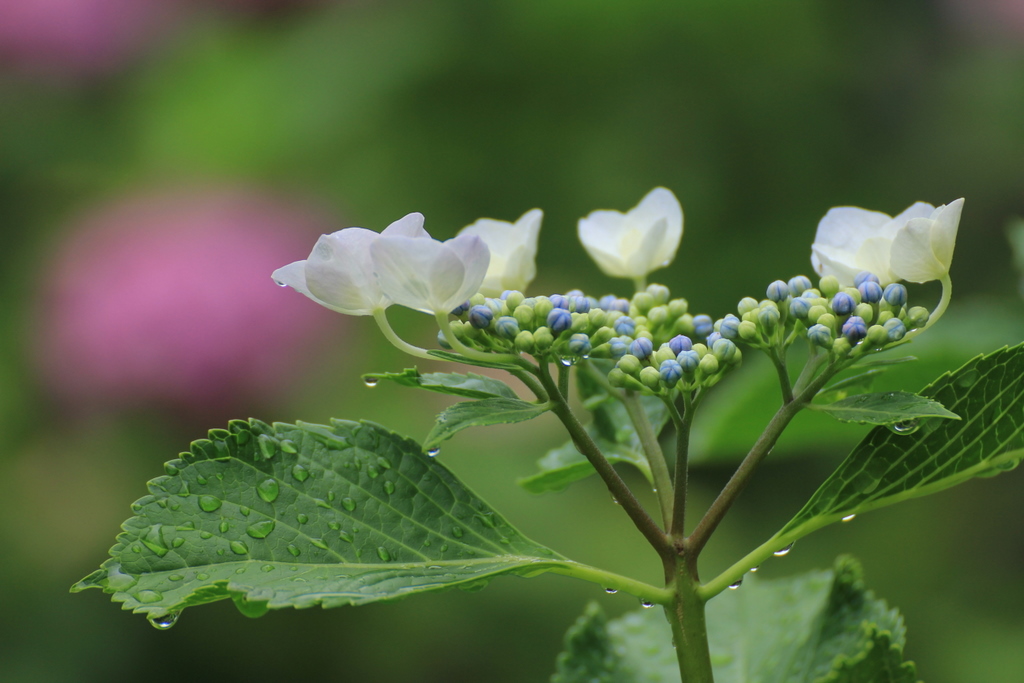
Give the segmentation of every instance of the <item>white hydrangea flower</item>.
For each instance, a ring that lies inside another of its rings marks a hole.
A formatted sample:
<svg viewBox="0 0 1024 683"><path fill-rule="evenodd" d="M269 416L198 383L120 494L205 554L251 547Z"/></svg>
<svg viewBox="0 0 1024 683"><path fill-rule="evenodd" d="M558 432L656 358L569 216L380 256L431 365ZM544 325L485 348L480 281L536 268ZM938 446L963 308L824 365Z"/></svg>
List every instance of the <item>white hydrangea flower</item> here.
<svg viewBox="0 0 1024 683"><path fill-rule="evenodd" d="M683 234L683 211L672 191L659 187L647 194L638 205L624 214L614 210L598 210L579 220L578 235L588 254L608 276L643 280L651 271L668 265L674 258Z"/></svg>
<svg viewBox="0 0 1024 683"><path fill-rule="evenodd" d="M917 202L896 216L855 207L836 207L829 210L819 223L812 249L812 264L819 275L834 275L843 286L852 286L856 275L865 270L879 277L882 286L903 279L915 282L923 282L940 278L948 272L963 200L959 199L949 205L936 208L926 202Z"/></svg>
<svg viewBox="0 0 1024 683"><path fill-rule="evenodd" d="M370 254L370 247L377 240L385 236L416 240L431 239L423 228L424 218L421 213L412 213L390 224L381 234L362 228L347 228L319 238L307 260L296 261L273 272L272 277L279 285L291 287L323 306L347 315L370 315L389 306L393 301L382 290L374 274Z"/></svg>
<svg viewBox="0 0 1024 683"><path fill-rule="evenodd" d="M371 244L370 251L373 266L381 291L396 304L435 314L446 314L478 292L487 271L490 258L488 247L479 236L465 234L444 242L436 240L402 236L382 236Z"/></svg>
<svg viewBox="0 0 1024 683"><path fill-rule="evenodd" d="M496 297L506 290L524 291L536 275L535 261L543 212L538 208L527 212L514 223L486 218L482 218L461 230L459 234L475 235L483 240L490 252L490 263L479 291L486 296Z"/></svg>

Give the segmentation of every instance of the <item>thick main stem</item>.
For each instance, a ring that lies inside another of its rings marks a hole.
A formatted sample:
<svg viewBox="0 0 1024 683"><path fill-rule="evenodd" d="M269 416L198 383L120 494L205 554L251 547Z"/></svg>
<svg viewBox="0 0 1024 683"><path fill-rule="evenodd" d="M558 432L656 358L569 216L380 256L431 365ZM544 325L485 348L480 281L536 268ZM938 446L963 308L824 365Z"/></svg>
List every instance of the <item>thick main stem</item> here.
<svg viewBox="0 0 1024 683"><path fill-rule="evenodd" d="M675 595L672 604L665 607L667 617L671 625L681 677L683 683L710 683L714 681L709 648L705 616L705 600L699 595L699 581L696 576L695 567L687 559L688 555L677 557L675 571Z"/></svg>

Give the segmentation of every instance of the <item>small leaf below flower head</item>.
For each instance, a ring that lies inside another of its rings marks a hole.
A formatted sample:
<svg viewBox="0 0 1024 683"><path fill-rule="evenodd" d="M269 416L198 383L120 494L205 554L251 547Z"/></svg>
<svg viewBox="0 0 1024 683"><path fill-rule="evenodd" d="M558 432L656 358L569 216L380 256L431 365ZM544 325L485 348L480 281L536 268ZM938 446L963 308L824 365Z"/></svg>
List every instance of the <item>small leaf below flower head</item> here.
<svg viewBox="0 0 1024 683"><path fill-rule="evenodd" d="M889 392L860 394L839 400L826 405L810 404L810 408L827 413L839 421L865 424L886 425L928 417L960 419L957 415L946 409L937 401L907 392L895 391Z"/></svg>

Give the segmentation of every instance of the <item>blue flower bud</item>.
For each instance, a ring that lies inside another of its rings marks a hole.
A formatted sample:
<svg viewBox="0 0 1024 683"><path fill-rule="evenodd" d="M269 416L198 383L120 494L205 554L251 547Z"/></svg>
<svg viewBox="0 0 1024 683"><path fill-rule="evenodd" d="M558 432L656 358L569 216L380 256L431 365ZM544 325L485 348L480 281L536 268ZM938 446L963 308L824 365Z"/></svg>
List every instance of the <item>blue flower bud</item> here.
<svg viewBox="0 0 1024 683"><path fill-rule="evenodd" d="M757 320L759 325L765 330L769 332L773 331L777 326L781 318L779 310L773 306L766 306L757 313Z"/></svg>
<svg viewBox="0 0 1024 683"><path fill-rule="evenodd" d="M579 289L574 289L566 292L565 296L570 297L585 296L583 291Z"/></svg>
<svg viewBox="0 0 1024 683"><path fill-rule="evenodd" d="M612 305L610 310L616 310L628 315L630 308L630 303L628 299L622 298L617 298Z"/></svg>
<svg viewBox="0 0 1024 683"><path fill-rule="evenodd" d="M604 296L599 300L598 305L602 310L608 311L612 310L615 303L617 299L613 294L609 294Z"/></svg>
<svg viewBox="0 0 1024 683"><path fill-rule="evenodd" d="M864 320L857 316L852 316L842 325L842 334L851 344L855 344L867 335L867 326Z"/></svg>
<svg viewBox="0 0 1024 683"><path fill-rule="evenodd" d="M805 298L796 298L791 301L789 307L790 314L795 318L800 319L806 319L812 305L810 300Z"/></svg>
<svg viewBox="0 0 1024 683"><path fill-rule="evenodd" d="M439 331L437 337L438 344L441 348L448 349L452 348L448 341L444 335L443 331Z"/></svg>
<svg viewBox="0 0 1024 683"><path fill-rule="evenodd" d="M628 353L628 345L620 339L611 339L608 343L611 358L618 360Z"/></svg>
<svg viewBox="0 0 1024 683"><path fill-rule="evenodd" d="M451 315L456 316L462 316L471 306L470 302L467 300L451 311Z"/></svg>
<svg viewBox="0 0 1024 683"><path fill-rule="evenodd" d="M780 302L783 301L790 296L790 290L788 284L785 282L780 280L776 280L769 285L766 291L767 298L776 302Z"/></svg>
<svg viewBox="0 0 1024 683"><path fill-rule="evenodd" d="M692 340L684 335L678 335L669 340L668 345L676 355L684 351L692 350Z"/></svg>
<svg viewBox="0 0 1024 683"><path fill-rule="evenodd" d="M737 312L742 316L749 312L757 310L758 306L758 302L751 297L745 297L738 303Z"/></svg>
<svg viewBox="0 0 1024 683"><path fill-rule="evenodd" d="M820 298L820 293L817 289L809 288L799 295L800 297L812 300Z"/></svg>
<svg viewBox="0 0 1024 683"><path fill-rule="evenodd" d="M892 283L887 286L883 292L883 296L886 302L891 306L895 308L901 307L905 305L907 301L907 290L905 286L897 283Z"/></svg>
<svg viewBox="0 0 1024 683"><path fill-rule="evenodd" d="M878 277L872 273L867 271L860 271L854 278L854 286L859 287L863 283L869 281L879 285L880 281Z"/></svg>
<svg viewBox="0 0 1024 683"><path fill-rule="evenodd" d="M507 339L512 340L519 334L520 330L518 322L514 317L508 316L504 316L497 319L495 323L495 330L498 336Z"/></svg>
<svg viewBox="0 0 1024 683"><path fill-rule="evenodd" d="M714 332L707 336L706 344L710 347L717 341L722 339L722 335L718 332Z"/></svg>
<svg viewBox="0 0 1024 683"><path fill-rule="evenodd" d="M557 336L559 334L571 328L573 323L572 314L566 308L556 307L549 312L546 322L552 333Z"/></svg>
<svg viewBox="0 0 1024 683"><path fill-rule="evenodd" d="M879 302L883 296L883 291L881 287L877 282L870 280L865 280L858 285L858 290L861 295L862 302L871 303L871 304Z"/></svg>
<svg viewBox="0 0 1024 683"><path fill-rule="evenodd" d="M554 308L558 308L568 310L569 308L569 300L566 296L558 294L552 294L549 298Z"/></svg>
<svg viewBox="0 0 1024 683"><path fill-rule="evenodd" d="M488 327L493 319L494 315L490 308L485 305L475 305L468 311L468 322L475 328L480 329L484 329Z"/></svg>
<svg viewBox="0 0 1024 683"><path fill-rule="evenodd" d="M571 353L577 356L584 357L590 356L591 348L591 342L589 336L585 334L579 333L572 335L568 343L568 348Z"/></svg>
<svg viewBox="0 0 1024 683"><path fill-rule="evenodd" d="M888 332L888 337L889 341L893 342L901 340L906 335L906 327L902 321L897 318L893 318L886 321L883 325L884 329Z"/></svg>
<svg viewBox="0 0 1024 683"><path fill-rule="evenodd" d="M679 382L683 375L683 371L680 363L675 360L665 360L659 367L660 380L668 387L673 388Z"/></svg>
<svg viewBox="0 0 1024 683"><path fill-rule="evenodd" d="M740 321L737 317L731 314L728 314L719 322L718 331L724 339L735 339L739 336L738 328L739 330Z"/></svg>
<svg viewBox="0 0 1024 683"><path fill-rule="evenodd" d="M789 280L788 284L793 296L800 296L807 290L812 289L812 284L809 278L802 275L798 275Z"/></svg>
<svg viewBox="0 0 1024 683"><path fill-rule="evenodd" d="M621 335L632 336L635 332L635 323L631 317L624 316L619 318L613 323L613 327L617 334Z"/></svg>
<svg viewBox="0 0 1024 683"><path fill-rule="evenodd" d="M645 359L653 353L653 343L648 339L644 337L640 337L632 342L629 347L629 353L640 359Z"/></svg>
<svg viewBox="0 0 1024 683"><path fill-rule="evenodd" d="M486 298L483 305L491 311L493 318L502 315L502 310L503 303L500 299Z"/></svg>
<svg viewBox="0 0 1024 683"><path fill-rule="evenodd" d="M685 350L679 354L676 359L683 371L688 374L691 374L695 372L699 366L700 358L699 354L693 350Z"/></svg>
<svg viewBox="0 0 1024 683"><path fill-rule="evenodd" d="M808 329L808 338L812 344L824 348L831 348L833 340L831 330L827 327L817 323Z"/></svg>
<svg viewBox="0 0 1024 683"><path fill-rule="evenodd" d="M847 292L837 292L832 300L832 309L836 315L846 315L851 314L858 303Z"/></svg>
<svg viewBox="0 0 1024 683"><path fill-rule="evenodd" d="M590 302L588 298L584 296L577 296L569 298L570 306L570 310L580 313L587 313L590 309Z"/></svg>
<svg viewBox="0 0 1024 683"><path fill-rule="evenodd" d="M703 314L701 314L693 317L693 322L697 336L706 337L714 331L714 323L710 316Z"/></svg>
<svg viewBox="0 0 1024 683"><path fill-rule="evenodd" d="M729 362L735 357L738 350L735 344L731 341L727 339L720 339L715 341L712 347L712 354L722 362Z"/></svg>

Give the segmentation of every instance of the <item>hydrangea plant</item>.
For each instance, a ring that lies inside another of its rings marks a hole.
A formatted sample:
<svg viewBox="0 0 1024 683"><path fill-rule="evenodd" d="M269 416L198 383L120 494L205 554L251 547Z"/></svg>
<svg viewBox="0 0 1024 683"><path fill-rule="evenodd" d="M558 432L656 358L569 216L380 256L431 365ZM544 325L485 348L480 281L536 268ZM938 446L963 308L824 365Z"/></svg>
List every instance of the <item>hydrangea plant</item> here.
<svg viewBox="0 0 1024 683"><path fill-rule="evenodd" d="M939 378L920 392L869 393L867 379L885 365L913 359L890 354L939 321L951 297L950 267L963 200L937 207L918 202L896 217L852 207L833 208L821 219L811 252L816 279L802 275L776 280L720 317L698 312L648 276L673 261L683 234L683 211L671 191L657 187L629 212L596 211L579 221L579 238L602 272L634 282L631 297L582 292L528 296L542 215L536 208L512 223L482 218L445 243L429 237L420 214L409 214L380 233L353 227L320 238L308 259L275 270L273 279L342 314L373 316L388 341L418 359L483 367L515 376L531 395L525 399L502 380L470 372L422 372L416 368L364 375L367 385L392 384L465 398L444 410L422 442L370 422L334 420L328 425L232 421L166 464L166 474L151 481L102 567L72 587L74 592L95 587L164 630L187 608L228 598L248 617L285 607L360 605L455 587L475 589L502 575L560 574L635 596L643 608L611 622L592 604L569 630L552 682L681 681L697 683L744 681L914 682L915 666L902 658L905 631L900 615L866 590L857 562L841 557L832 569L780 580L760 582L754 575L762 561L787 554L797 540L834 522L1015 467L1024 456L1024 345L995 351ZM467 428L528 421L550 411L564 425L569 441L540 460L538 473L520 482L530 492L558 490L595 473L658 557L665 581L657 586L572 560L527 538L435 458L442 443ZM708 541L791 420L804 409L875 427L786 525L716 576L701 576L700 556ZM713 503L697 517L687 496L690 429L708 394L752 353L764 353L775 367L780 388L777 410ZM432 315L438 326L437 349L418 348L396 335L385 313L394 304ZM943 296L933 309L914 304L904 283L939 280ZM639 495L619 470L636 468L647 491ZM796 345L808 350L803 368L790 368L790 351ZM659 438L668 429L675 435L666 453ZM569 400L574 384L583 408Z"/></svg>

